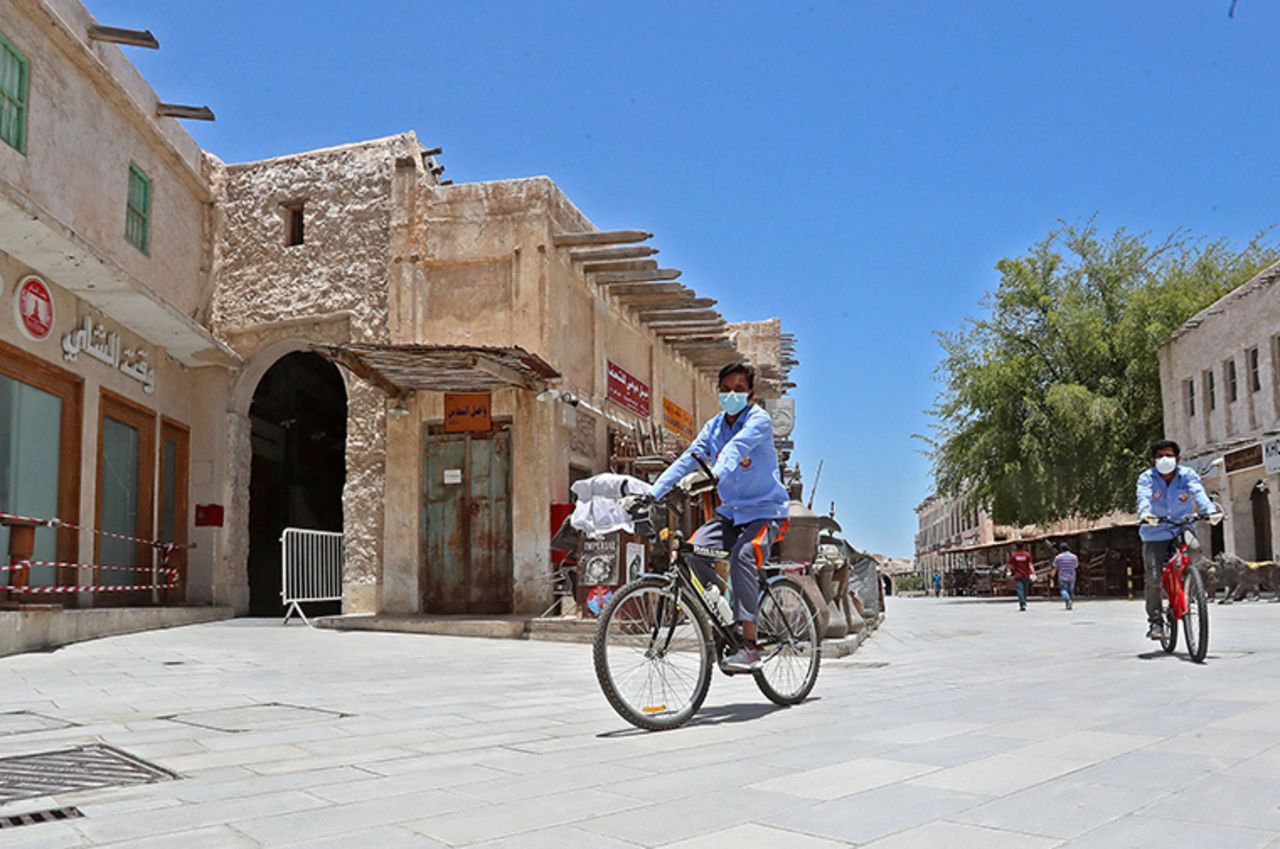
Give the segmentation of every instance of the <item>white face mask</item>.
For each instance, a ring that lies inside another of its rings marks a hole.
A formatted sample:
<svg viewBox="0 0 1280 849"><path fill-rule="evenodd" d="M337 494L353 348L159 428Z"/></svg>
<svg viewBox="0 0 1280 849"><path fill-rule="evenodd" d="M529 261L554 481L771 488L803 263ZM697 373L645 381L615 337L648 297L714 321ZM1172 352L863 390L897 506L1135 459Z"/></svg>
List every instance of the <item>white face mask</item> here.
<svg viewBox="0 0 1280 849"><path fill-rule="evenodd" d="M1168 474L1173 472L1177 467L1177 458L1169 456L1162 456L1156 460L1155 464L1156 470L1162 474Z"/></svg>

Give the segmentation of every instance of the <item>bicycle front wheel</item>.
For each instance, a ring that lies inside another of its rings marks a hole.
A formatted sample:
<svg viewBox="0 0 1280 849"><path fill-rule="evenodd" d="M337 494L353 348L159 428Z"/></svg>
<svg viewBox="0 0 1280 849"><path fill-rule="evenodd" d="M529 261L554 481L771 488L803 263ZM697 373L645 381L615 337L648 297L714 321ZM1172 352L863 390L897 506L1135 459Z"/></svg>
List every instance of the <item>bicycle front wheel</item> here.
<svg viewBox="0 0 1280 849"><path fill-rule="evenodd" d="M1177 645L1178 631L1178 622L1173 612L1172 604L1162 578L1162 592L1164 628L1163 635L1160 641L1162 649L1167 653L1171 653L1175 651Z"/></svg>
<svg viewBox="0 0 1280 849"><path fill-rule="evenodd" d="M694 715L708 693L714 660L709 626L701 609L688 602L680 588L673 589L665 578L641 577L620 589L600 616L593 645L593 656L598 683L611 706L623 719L644 730L665 730L681 726Z"/></svg>
<svg viewBox="0 0 1280 849"><path fill-rule="evenodd" d="M1184 589L1187 601L1187 611L1183 619L1183 624L1189 656L1196 663L1202 663L1207 655L1209 630L1208 613L1208 601L1201 574L1198 569L1193 566L1188 569L1184 579Z"/></svg>
<svg viewBox="0 0 1280 849"><path fill-rule="evenodd" d="M799 583L788 578L776 577L769 581L768 590L761 595L757 619L757 642L760 648L762 664L753 674L758 686L765 696L776 704L788 706L800 703L809 695L817 680L820 663L820 640L817 611Z"/></svg>

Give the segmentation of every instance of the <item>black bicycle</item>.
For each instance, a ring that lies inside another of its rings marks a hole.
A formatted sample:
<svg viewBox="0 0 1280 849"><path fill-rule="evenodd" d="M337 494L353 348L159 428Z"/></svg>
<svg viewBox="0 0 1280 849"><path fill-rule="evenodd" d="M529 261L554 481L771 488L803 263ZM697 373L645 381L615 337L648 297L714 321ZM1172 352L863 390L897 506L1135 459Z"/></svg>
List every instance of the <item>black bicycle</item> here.
<svg viewBox="0 0 1280 849"><path fill-rule="evenodd" d="M665 545L668 556L655 559L654 570L638 577L619 590L600 615L593 644L594 665L600 687L615 712L632 724L645 730L665 730L680 727L695 715L709 691L713 664L726 674L742 674L724 667L725 659L745 646L739 629L708 600L705 589L685 558L690 554L716 561L728 559L728 552L691 545L665 521L655 523L654 518L670 519L669 503L643 500L632 511L638 533ZM780 567L766 564L758 583L757 643L761 653L762 666L751 673L764 695L778 705L790 706L804 701L816 683L820 662L820 640L817 611L801 584Z"/></svg>

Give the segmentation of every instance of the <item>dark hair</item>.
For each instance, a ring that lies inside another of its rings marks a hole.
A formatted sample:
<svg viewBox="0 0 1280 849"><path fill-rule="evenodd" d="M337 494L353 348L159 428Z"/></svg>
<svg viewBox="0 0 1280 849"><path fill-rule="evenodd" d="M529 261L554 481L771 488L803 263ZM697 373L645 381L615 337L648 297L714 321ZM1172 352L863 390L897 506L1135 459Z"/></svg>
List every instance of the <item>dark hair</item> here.
<svg viewBox="0 0 1280 849"><path fill-rule="evenodd" d="M754 389L755 370L753 366L744 362L735 362L724 366L719 372L717 380L717 388L719 388L727 377L734 374L741 374L745 375L749 389Z"/></svg>
<svg viewBox="0 0 1280 849"><path fill-rule="evenodd" d="M1069 551L1069 545L1065 542L1058 542L1056 546L1057 551L1061 553Z"/></svg>
<svg viewBox="0 0 1280 849"><path fill-rule="evenodd" d="M1027 550L1027 544L1024 540L1020 540L1015 543L1015 550Z"/></svg>
<svg viewBox="0 0 1280 849"><path fill-rule="evenodd" d="M1154 458L1159 451L1171 448L1176 456L1180 457L1181 453L1180 446L1173 440L1164 439L1156 442L1151 446L1150 452L1150 456Z"/></svg>

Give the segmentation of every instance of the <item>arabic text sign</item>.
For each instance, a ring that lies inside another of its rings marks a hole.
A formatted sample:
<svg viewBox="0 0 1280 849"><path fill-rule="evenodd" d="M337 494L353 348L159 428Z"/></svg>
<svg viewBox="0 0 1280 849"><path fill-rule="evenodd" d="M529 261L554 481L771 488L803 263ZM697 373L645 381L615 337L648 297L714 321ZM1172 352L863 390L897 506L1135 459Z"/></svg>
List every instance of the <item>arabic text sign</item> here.
<svg viewBox="0 0 1280 849"><path fill-rule="evenodd" d="M13 304L15 319L21 332L32 341L44 341L51 334L54 323L54 304L51 292L46 283L40 278L34 275L29 275L21 280L15 288Z"/></svg>
<svg viewBox="0 0 1280 849"><path fill-rule="evenodd" d="M643 417L648 417L651 413L651 397L649 385L611 361L607 361L607 394L609 399L626 409Z"/></svg>
<svg viewBox="0 0 1280 849"><path fill-rule="evenodd" d="M444 432L488 432L492 430L492 397L490 393L446 393L444 401L445 413Z"/></svg>
<svg viewBox="0 0 1280 849"><path fill-rule="evenodd" d="M688 440L692 440L695 436L693 415L664 395L663 402L663 424L671 432Z"/></svg>
<svg viewBox="0 0 1280 849"><path fill-rule="evenodd" d="M120 333L108 332L104 324L100 323L95 324L90 316L86 315L80 325L63 336L62 340L63 358L74 363L82 353L103 363L140 383L147 394L153 394L155 390L155 371L147 360L147 352L141 348L122 348Z"/></svg>

